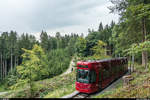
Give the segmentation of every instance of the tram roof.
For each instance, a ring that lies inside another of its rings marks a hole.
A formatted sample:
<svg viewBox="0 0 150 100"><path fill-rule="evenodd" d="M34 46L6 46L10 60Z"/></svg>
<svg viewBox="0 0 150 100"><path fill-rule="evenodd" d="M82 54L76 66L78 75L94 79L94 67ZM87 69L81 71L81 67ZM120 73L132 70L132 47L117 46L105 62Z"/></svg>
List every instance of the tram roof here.
<svg viewBox="0 0 150 100"><path fill-rule="evenodd" d="M80 61L83 62L91 63L100 62L104 62L113 60L117 60L126 59L126 57L120 57L118 58L112 58L100 60L92 60Z"/></svg>

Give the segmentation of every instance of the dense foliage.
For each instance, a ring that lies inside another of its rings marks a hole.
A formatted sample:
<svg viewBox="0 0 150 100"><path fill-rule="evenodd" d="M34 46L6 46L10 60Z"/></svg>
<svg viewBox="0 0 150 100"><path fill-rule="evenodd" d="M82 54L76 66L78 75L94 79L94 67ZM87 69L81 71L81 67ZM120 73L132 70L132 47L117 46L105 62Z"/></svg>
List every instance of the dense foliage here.
<svg viewBox="0 0 150 100"><path fill-rule="evenodd" d="M26 80L26 79L30 78L30 71L33 73L32 78L34 81L52 77L56 75L60 74L65 71L68 67L71 60L71 57L74 55L75 51L75 44L79 36L75 34L61 36L59 32L57 32L55 37L53 37L49 36L46 32L42 31L41 34L40 42L37 41L34 36L26 34L23 34L19 37L16 32L11 31L10 33L4 31L0 37L0 77L3 83L7 86L11 86L18 82L19 83L18 79L21 79L20 83L25 83L29 81L30 80Z"/></svg>
<svg viewBox="0 0 150 100"><path fill-rule="evenodd" d="M11 30L9 34L8 32L3 32L0 37L0 80L4 79L8 74L8 72L13 70L16 66L22 63L22 59L21 55L25 52L20 48L30 49L28 50L32 49L33 45L36 43L38 43L35 38L34 36L26 34L23 34L19 37L17 34L17 32L12 31Z"/></svg>
<svg viewBox="0 0 150 100"><path fill-rule="evenodd" d="M79 54L78 56L84 57L93 56L95 54L99 54L97 55L102 56L105 54L106 55L112 56L114 52L113 47L114 49L114 44L110 40L112 37L112 30L115 25L116 24L112 21L110 25L106 25L103 29L103 26L101 22L100 23L98 31L96 31L92 29L92 32L89 28L89 32L88 34L85 38L81 37L79 39L76 44L76 50L77 54ZM98 44L100 40L101 41L105 43L104 44L107 46L103 46L99 48L96 48L100 50L98 51L102 51L104 54L100 54L100 52L98 53L99 52L95 50L93 50L91 49L95 47L93 46L100 45ZM106 48L105 49L105 50L102 49Z"/></svg>
<svg viewBox="0 0 150 100"><path fill-rule="evenodd" d="M111 12L116 13L116 12L120 15L120 19L118 24L114 27L113 32L112 42L114 42L115 46L115 52L116 54L119 53L122 55L124 55L122 50L127 49L129 48L131 44L136 43L140 43L150 39L149 36L150 31L149 27L150 19L150 1L148 0L110 0L113 4L114 5L110 7ZM148 56L149 52L147 51L142 51L142 55L140 54L137 56L135 57L137 58L140 63L142 57L142 65L145 65L148 61Z"/></svg>

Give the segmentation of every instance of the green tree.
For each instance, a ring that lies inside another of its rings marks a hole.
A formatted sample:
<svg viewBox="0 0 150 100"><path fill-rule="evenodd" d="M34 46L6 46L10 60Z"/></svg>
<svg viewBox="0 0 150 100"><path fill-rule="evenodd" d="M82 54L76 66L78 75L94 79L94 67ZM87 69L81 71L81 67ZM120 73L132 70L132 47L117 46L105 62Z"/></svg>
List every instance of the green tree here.
<svg viewBox="0 0 150 100"><path fill-rule="evenodd" d="M144 51L148 52L149 50L150 52L150 41L146 41L138 44L132 44L130 48L125 50L124 52L127 52L128 55L133 56L134 56ZM148 67L148 63L146 63L145 66L146 70ZM134 65L134 60L133 63Z"/></svg>
<svg viewBox="0 0 150 100"><path fill-rule="evenodd" d="M87 45L86 47L87 41L85 39L80 37L79 39L78 37L78 39L75 45L76 45L76 51L79 56L86 56L86 49Z"/></svg>
<svg viewBox="0 0 150 100"><path fill-rule="evenodd" d="M94 58L98 59L102 59L108 57L106 53L107 50L105 49L106 45L107 44L102 41L100 39L97 43L91 50L93 50L94 54L94 56L93 54Z"/></svg>
<svg viewBox="0 0 150 100"><path fill-rule="evenodd" d="M136 43L138 39L138 43L146 41L147 33L148 35L147 30L149 33L149 27L148 29L149 24L148 23L150 20L149 21L150 16L148 15L150 15L149 10L150 6L148 5L150 5L150 1L148 0L111 0L111 2L115 5L111 7L110 6L110 10L113 12L118 12L120 16L120 21L119 25L120 24L122 28L122 34L120 34L125 36L121 36L124 38L126 36L130 37L131 40L129 40L133 42L131 43ZM142 65L145 65L147 63L148 55L146 51L143 51L142 54ZM121 41L126 41L123 39L121 39ZM128 43L127 45L123 45L123 46L127 46L128 45L129 47ZM138 36L140 37L137 37Z"/></svg>
<svg viewBox="0 0 150 100"><path fill-rule="evenodd" d="M23 61L21 65L19 66L17 66L17 72L21 75L21 79L24 79L29 77L30 75L30 69L32 72L32 79L34 80L38 80L47 75L48 75L47 69L48 67L47 62L48 62L45 54L42 48L39 46L35 44L32 50L23 49L25 53L21 56L23 57Z"/></svg>
<svg viewBox="0 0 150 100"><path fill-rule="evenodd" d="M100 33L103 29L103 25L102 22L100 22L98 30Z"/></svg>
<svg viewBox="0 0 150 100"><path fill-rule="evenodd" d="M18 77L17 82L15 85L11 86L11 88L15 88L14 89L26 83L29 83L30 87L30 91L31 93L30 97L34 96L33 95L33 87L34 81L42 79L44 77L48 76L49 74L47 70L48 68L48 62L45 54L41 47L35 44L32 50L30 50L22 49L24 50L24 54L22 55L23 59L23 61L21 65L17 66L17 73L18 73L20 77Z"/></svg>
<svg viewBox="0 0 150 100"><path fill-rule="evenodd" d="M60 74L66 70L69 66L71 59L71 57L68 51L68 48L64 48L66 49L57 49L49 51L47 55L48 63L48 67L47 71L49 72L49 76L46 78L49 78Z"/></svg>
<svg viewBox="0 0 150 100"><path fill-rule="evenodd" d="M46 51L47 51L51 48L50 47L48 47L52 45L49 45L48 36L46 32L42 31L40 37L41 43L40 43L42 48Z"/></svg>

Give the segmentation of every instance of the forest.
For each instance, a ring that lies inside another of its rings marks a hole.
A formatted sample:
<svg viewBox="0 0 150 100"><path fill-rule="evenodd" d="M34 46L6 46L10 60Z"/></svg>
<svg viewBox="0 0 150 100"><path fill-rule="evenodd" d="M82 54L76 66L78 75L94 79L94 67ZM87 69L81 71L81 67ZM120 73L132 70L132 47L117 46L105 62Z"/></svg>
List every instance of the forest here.
<svg viewBox="0 0 150 100"><path fill-rule="evenodd" d="M39 41L32 35L27 34L29 33L24 33L20 36L17 34L21 34L13 30L9 32L3 32L0 36L0 84L4 85L5 89L13 89L18 87L23 84L27 83L31 84L32 81L37 81L53 77L59 75L64 72L65 72L68 67L72 57L79 57L79 60L94 59L99 59L121 57L127 57L130 61L139 63L137 64L142 64L142 67L149 68L150 64L149 60L150 56L150 0L110 0L113 5L108 8L111 13L116 13L120 15L118 24L113 21L109 24L105 25L101 22L99 22L99 26L96 30L88 28L88 35L86 36L73 33L70 35L65 34L64 37L60 32L56 32L56 36L50 36L47 32L42 30Z"/></svg>
<svg viewBox="0 0 150 100"><path fill-rule="evenodd" d="M3 32L0 37L0 43L1 51L0 49L1 58L0 69L1 75L0 73L1 82L7 82L9 86L16 83L17 79L22 77L23 79L25 78L27 74L25 74L24 78L23 76L19 76L18 70L22 71L26 71L31 68L28 68L26 67L28 62L31 64L33 64L33 68L37 69L35 72L35 74L40 73L38 72L42 69L46 72L41 72L43 73L41 77L38 76L38 79L36 76L35 80L43 79L48 77L52 77L59 74L65 70L69 64L71 57L75 51L74 50L74 44L79 36L75 34L72 34L70 37L69 35L61 36L59 32L57 32L55 37L48 36L47 33L42 31L41 33L40 40L42 42L37 41L34 36L26 34L23 34L19 37L15 31L11 31L10 33L6 32ZM17 69L17 68L21 68L22 69ZM24 68L26 68L28 69L24 69ZM27 72L22 72L25 73Z"/></svg>

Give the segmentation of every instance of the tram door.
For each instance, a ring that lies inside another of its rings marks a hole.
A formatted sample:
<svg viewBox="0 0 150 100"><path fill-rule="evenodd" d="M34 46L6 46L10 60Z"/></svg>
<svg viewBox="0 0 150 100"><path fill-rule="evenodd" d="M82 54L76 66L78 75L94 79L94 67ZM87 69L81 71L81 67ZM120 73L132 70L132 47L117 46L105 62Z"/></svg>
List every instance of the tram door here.
<svg viewBox="0 0 150 100"><path fill-rule="evenodd" d="M102 68L99 68L99 91L102 87Z"/></svg>

